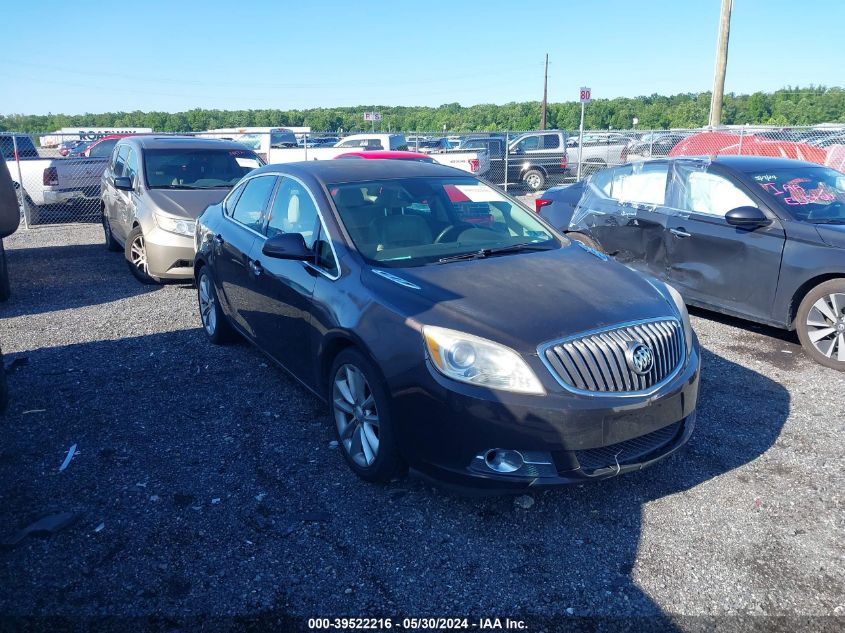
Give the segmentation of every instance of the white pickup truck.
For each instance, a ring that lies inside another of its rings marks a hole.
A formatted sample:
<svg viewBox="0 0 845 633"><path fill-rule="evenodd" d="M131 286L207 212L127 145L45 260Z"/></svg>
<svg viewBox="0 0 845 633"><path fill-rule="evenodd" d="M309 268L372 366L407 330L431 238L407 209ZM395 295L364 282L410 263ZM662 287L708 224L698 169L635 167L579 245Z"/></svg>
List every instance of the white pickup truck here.
<svg viewBox="0 0 845 633"><path fill-rule="evenodd" d="M342 154L355 151L410 151L404 134L372 133L364 133L347 136L331 147L270 148L268 159L268 163L283 163L310 160L322 160L333 159ZM460 169L476 176L484 176L490 171L490 156L485 149L469 151L455 151L437 152L428 154L435 162Z"/></svg>
<svg viewBox="0 0 845 633"><path fill-rule="evenodd" d="M29 224L37 224L43 218L46 207L57 205L80 204L93 208L99 203L100 191L100 179L107 163L108 158L42 158L29 136L18 134L0 134L0 149L5 160Z"/></svg>

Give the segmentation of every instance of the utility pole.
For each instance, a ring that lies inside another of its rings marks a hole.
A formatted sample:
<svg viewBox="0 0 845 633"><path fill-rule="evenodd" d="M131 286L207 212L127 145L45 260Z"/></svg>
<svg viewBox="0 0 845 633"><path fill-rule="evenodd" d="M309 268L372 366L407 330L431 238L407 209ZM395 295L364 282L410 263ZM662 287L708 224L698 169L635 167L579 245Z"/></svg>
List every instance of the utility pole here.
<svg viewBox="0 0 845 633"><path fill-rule="evenodd" d="M717 43L714 81L710 107L709 126L718 127L721 123L721 118L727 62L732 0L722 0L719 34Z"/></svg>
<svg viewBox="0 0 845 633"><path fill-rule="evenodd" d="M547 114L547 91L548 69L548 53L546 53L545 60L544 87L542 106L541 117L541 130L546 130Z"/></svg>

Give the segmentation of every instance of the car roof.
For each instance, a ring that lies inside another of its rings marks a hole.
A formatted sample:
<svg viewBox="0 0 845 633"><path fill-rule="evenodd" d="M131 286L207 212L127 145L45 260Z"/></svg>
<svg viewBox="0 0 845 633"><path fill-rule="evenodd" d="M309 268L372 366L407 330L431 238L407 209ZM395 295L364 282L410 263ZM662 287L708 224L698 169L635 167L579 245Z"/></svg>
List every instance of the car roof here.
<svg viewBox="0 0 845 633"><path fill-rule="evenodd" d="M740 172L746 172L771 169L788 168L799 166L812 167L820 166L816 163L793 159L777 157L746 155L741 156L735 155L716 155L714 156L672 156L662 159L661 162L666 160L683 161L706 162L716 165L722 165Z"/></svg>
<svg viewBox="0 0 845 633"><path fill-rule="evenodd" d="M422 177L463 177L472 178L471 174L461 170L435 163L434 164L420 161L380 159L376 160L327 160L307 161L267 165L252 172L252 174L267 173L288 173L301 176L310 176L325 184L344 182L358 182L374 180Z"/></svg>
<svg viewBox="0 0 845 633"><path fill-rule="evenodd" d="M137 135L123 138L124 142L129 142L144 149L179 149L183 148L194 149L231 149L244 150L246 146L235 141L229 140L204 138L189 136Z"/></svg>
<svg viewBox="0 0 845 633"><path fill-rule="evenodd" d="M426 154L416 152L408 151L375 150L369 151L358 151L346 152L333 158L339 158L342 156L355 156L367 159L413 159L430 161L434 162L432 158Z"/></svg>

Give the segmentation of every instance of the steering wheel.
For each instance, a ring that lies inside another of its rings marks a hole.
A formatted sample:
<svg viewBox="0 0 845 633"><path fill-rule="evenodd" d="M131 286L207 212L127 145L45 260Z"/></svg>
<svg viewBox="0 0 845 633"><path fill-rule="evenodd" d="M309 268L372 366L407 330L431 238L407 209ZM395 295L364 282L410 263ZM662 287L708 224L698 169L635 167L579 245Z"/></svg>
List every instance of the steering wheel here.
<svg viewBox="0 0 845 633"><path fill-rule="evenodd" d="M441 243L445 241L457 241L461 233L469 228L472 228L472 225L467 223L460 223L447 226L440 232L434 241L435 244ZM447 236L451 236L452 233L457 233L453 239L447 240Z"/></svg>

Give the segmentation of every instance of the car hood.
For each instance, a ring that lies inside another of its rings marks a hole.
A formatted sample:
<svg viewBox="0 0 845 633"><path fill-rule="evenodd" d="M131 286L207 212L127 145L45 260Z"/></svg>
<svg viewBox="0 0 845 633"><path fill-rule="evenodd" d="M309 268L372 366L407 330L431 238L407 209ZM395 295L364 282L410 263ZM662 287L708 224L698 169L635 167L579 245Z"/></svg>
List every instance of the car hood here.
<svg viewBox="0 0 845 633"><path fill-rule="evenodd" d="M151 189L147 192L152 203L163 213L188 219L197 219L208 206L221 202L231 190L226 188L217 188L204 190L179 190Z"/></svg>
<svg viewBox="0 0 845 633"><path fill-rule="evenodd" d="M840 248L845 248L845 225L816 225L816 229L823 242L829 246Z"/></svg>
<svg viewBox="0 0 845 633"><path fill-rule="evenodd" d="M372 290L380 303L388 304L409 321L451 328L499 342L525 354L535 353L538 344L590 330L644 319L673 316L677 310L643 276L611 260L605 260L573 244L553 251L529 252L403 269L365 269L361 281Z"/></svg>

